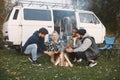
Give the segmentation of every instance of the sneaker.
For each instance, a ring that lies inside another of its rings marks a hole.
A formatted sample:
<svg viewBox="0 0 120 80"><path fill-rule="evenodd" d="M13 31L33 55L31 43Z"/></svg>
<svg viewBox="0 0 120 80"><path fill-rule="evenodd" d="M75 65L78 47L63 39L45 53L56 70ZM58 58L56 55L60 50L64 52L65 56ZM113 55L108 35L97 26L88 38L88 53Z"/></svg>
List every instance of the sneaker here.
<svg viewBox="0 0 120 80"><path fill-rule="evenodd" d="M74 58L73 62L76 62L77 60L78 59Z"/></svg>
<svg viewBox="0 0 120 80"><path fill-rule="evenodd" d="M97 62L95 61L91 63L90 62L89 67L93 67L93 66L97 65Z"/></svg>
<svg viewBox="0 0 120 80"><path fill-rule="evenodd" d="M81 58L76 61L78 62L82 62L82 59Z"/></svg>
<svg viewBox="0 0 120 80"><path fill-rule="evenodd" d="M35 61L34 62L33 60L32 65L37 66L41 66L41 64L39 64L37 60Z"/></svg>
<svg viewBox="0 0 120 80"><path fill-rule="evenodd" d="M28 60L31 62L33 62L33 59L30 57L28 57Z"/></svg>

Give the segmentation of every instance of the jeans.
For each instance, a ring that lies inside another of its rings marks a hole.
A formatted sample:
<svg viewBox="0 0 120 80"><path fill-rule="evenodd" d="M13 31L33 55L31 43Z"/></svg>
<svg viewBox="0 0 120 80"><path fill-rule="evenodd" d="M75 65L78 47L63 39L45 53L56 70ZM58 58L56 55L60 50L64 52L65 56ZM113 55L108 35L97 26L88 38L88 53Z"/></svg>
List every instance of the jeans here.
<svg viewBox="0 0 120 80"><path fill-rule="evenodd" d="M31 44L27 46L24 52L26 54L31 54L31 57L33 61L36 61L39 56L40 56L42 55L38 53L37 55L37 47L38 49L37 44Z"/></svg>

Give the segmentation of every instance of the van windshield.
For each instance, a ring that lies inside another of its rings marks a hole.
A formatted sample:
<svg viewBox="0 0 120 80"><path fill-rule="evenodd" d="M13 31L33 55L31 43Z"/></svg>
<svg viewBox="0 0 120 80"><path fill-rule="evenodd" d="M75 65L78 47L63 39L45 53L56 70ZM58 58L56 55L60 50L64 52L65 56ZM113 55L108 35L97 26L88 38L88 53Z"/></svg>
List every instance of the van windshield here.
<svg viewBox="0 0 120 80"><path fill-rule="evenodd" d="M78 14L80 15L80 21L83 23L92 23L99 24L100 23L96 17L92 14L88 13L82 13Z"/></svg>
<svg viewBox="0 0 120 80"><path fill-rule="evenodd" d="M51 21L51 11L50 10L46 10L32 9L24 9L24 20L32 20L45 21Z"/></svg>

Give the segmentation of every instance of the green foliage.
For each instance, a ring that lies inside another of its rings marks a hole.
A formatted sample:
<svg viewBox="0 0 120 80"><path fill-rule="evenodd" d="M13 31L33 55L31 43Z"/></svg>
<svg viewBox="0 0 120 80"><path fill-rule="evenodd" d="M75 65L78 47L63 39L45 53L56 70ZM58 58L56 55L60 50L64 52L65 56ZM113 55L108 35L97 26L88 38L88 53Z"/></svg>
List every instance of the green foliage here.
<svg viewBox="0 0 120 80"><path fill-rule="evenodd" d="M113 33L117 36L120 36L117 34L120 34L120 28L119 30L120 24L120 9L119 4L120 6L120 0L95 0L97 1L91 0L94 1L92 5L91 10L92 10L98 15L96 16L100 16L99 17L108 30L112 31L110 32Z"/></svg>
<svg viewBox="0 0 120 80"><path fill-rule="evenodd" d="M74 63L74 67L70 68L71 67L63 67L55 66L50 62L50 58L46 55L43 56L38 59L38 61L43 65L40 67L36 67L31 64L32 63L28 61L27 56L24 55L16 52L17 51L12 50L8 50L4 49L6 50L0 50L0 80L119 80L120 78L119 73L120 75L120 55L119 53L120 51L112 51L112 53L110 53L107 51L105 51L101 52L101 55L98 60L98 65L92 68L88 67L86 62L84 61L83 61L80 63Z"/></svg>
<svg viewBox="0 0 120 80"><path fill-rule="evenodd" d="M0 42L2 39L1 40L2 36L2 25L4 21L5 15L3 14L4 6L4 2L5 1L1 0L0 5Z"/></svg>
<svg viewBox="0 0 120 80"><path fill-rule="evenodd" d="M108 32L109 31L111 31L106 33L108 34L114 34L114 36L119 37L120 37L119 33L120 35L120 28L119 30L120 24L120 6L119 8L120 4L120 0L72 0L72 2L76 8L80 9L91 10L96 13L97 17L98 16L105 26Z"/></svg>

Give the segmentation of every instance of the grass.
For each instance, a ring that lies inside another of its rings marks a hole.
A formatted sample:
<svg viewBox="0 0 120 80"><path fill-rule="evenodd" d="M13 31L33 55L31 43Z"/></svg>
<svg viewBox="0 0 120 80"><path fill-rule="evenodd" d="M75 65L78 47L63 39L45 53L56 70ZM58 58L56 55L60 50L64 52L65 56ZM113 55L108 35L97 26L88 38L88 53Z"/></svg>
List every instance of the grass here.
<svg viewBox="0 0 120 80"><path fill-rule="evenodd" d="M32 66L30 62L28 60L26 56L19 53L13 50L2 49L4 50L0 50L0 80L120 80L120 51L114 51L111 53L110 53L107 51L105 51L101 52L101 55L98 60L98 65L92 68L90 68L86 66L86 62L84 61L80 63L74 63L74 67L70 68L71 67L64 67L54 66L54 65L50 63L49 58L47 55L45 55L39 58L39 61L42 65L42 67L38 67ZM4 17L6 15L1 15L3 11L3 7L4 3L3 0L2 0L0 4L0 15ZM0 17L0 40L1 38L1 31L2 25L4 20Z"/></svg>
<svg viewBox="0 0 120 80"><path fill-rule="evenodd" d="M50 62L49 57L46 55L42 56L38 59L39 61L42 65L43 66L39 67L32 66L30 62L28 61L27 56L24 55L17 52L13 50L2 49L4 50L0 50L0 80L120 80L120 75L119 77L120 71L120 55L119 53L120 51L112 51L112 53L110 53L107 51L105 51L101 52L101 55L98 60L98 65L94 67L90 68L88 67L85 61L84 61L80 63L74 63L74 67L70 68L71 67L65 67L55 66L51 63Z"/></svg>

